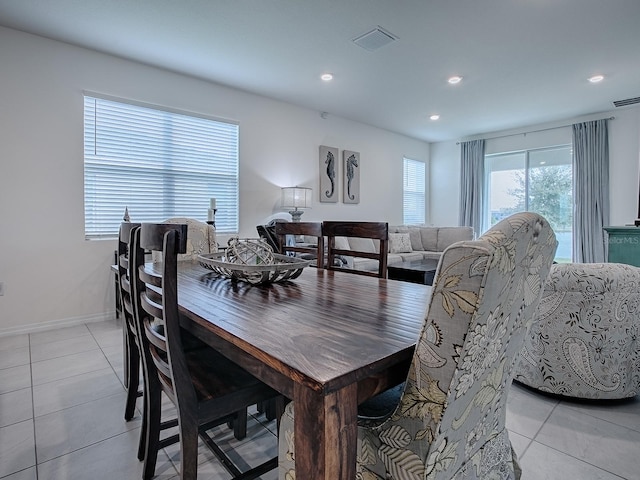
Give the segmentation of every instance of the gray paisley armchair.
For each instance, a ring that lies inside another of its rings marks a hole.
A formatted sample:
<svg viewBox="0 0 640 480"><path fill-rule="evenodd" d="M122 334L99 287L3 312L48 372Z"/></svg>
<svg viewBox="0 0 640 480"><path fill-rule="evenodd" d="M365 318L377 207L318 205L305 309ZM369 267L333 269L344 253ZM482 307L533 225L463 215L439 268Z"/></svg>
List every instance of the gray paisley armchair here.
<svg viewBox="0 0 640 480"><path fill-rule="evenodd" d="M590 399L616 399L636 396L640 391L640 268L616 263L573 263L553 265L537 312L516 369L516 380L538 390L570 397Z"/></svg>
<svg viewBox="0 0 640 480"><path fill-rule="evenodd" d="M357 449L356 480L394 480L508 479L519 478L520 470L505 427L507 394L512 379L514 363L519 354L549 271L557 244L554 233L544 218L532 213L520 213L503 220L477 240L459 242L446 249L441 259L429 306L403 392L393 413L381 418L359 418ZM279 433L279 480L295 480L293 429L294 405L289 403L282 418Z"/></svg>

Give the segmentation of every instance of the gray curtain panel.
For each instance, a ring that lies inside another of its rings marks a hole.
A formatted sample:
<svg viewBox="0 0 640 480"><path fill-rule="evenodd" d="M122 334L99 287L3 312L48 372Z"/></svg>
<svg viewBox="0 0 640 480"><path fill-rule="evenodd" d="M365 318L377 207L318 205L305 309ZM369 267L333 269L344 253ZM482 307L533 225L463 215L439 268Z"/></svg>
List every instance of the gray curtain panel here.
<svg viewBox="0 0 640 480"><path fill-rule="evenodd" d="M461 142L461 174L460 197L459 226L472 226L477 237L483 230L482 220L483 202L484 168L485 139Z"/></svg>
<svg viewBox="0 0 640 480"><path fill-rule="evenodd" d="M575 209L573 243L574 261L582 263L605 262L605 235L602 227L609 225L609 160L608 137L608 121L604 119L589 122L577 123L573 125L573 181Z"/></svg>

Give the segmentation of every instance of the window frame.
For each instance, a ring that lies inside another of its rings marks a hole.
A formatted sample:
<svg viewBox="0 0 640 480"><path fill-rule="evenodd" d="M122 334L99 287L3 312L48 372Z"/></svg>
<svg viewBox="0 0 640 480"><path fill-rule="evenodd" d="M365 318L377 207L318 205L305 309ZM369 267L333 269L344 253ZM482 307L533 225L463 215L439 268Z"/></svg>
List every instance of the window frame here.
<svg viewBox="0 0 640 480"><path fill-rule="evenodd" d="M427 181L427 165L425 161L414 159L407 157L403 157L403 224L408 225L421 225L426 224L426 203ZM416 178L416 175L421 176L423 178ZM410 169L414 170L412 173ZM416 170L422 170L421 172Z"/></svg>
<svg viewBox="0 0 640 480"><path fill-rule="evenodd" d="M216 231L223 234L237 234L239 230L239 123L196 113L87 92L83 92L84 113L83 128L84 152L83 156L85 239L116 238L126 208L133 222L159 222L172 217L187 217L206 222L211 199L216 198Z"/></svg>

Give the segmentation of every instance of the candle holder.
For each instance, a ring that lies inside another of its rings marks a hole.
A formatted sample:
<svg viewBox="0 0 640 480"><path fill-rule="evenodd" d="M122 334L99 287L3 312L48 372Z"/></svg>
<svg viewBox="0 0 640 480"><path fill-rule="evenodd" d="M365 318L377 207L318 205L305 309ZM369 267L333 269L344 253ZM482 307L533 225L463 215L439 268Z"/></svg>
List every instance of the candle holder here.
<svg viewBox="0 0 640 480"><path fill-rule="evenodd" d="M211 209L208 209L208 219L206 223L209 225L213 226L214 229L215 227L215 215L217 211L217 208L213 209L209 208Z"/></svg>

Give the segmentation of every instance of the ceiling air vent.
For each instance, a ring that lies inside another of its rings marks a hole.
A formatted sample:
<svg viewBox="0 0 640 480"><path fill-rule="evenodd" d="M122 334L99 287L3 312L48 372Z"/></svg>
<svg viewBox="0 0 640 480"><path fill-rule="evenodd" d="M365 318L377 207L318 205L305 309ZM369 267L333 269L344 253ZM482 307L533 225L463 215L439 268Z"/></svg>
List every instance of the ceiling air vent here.
<svg viewBox="0 0 640 480"><path fill-rule="evenodd" d="M640 103L640 97L634 97L636 98L631 98L622 100L614 101L613 104L617 107L621 107L635 104Z"/></svg>
<svg viewBox="0 0 640 480"><path fill-rule="evenodd" d="M353 39L353 42L357 45L369 51L374 51L396 40L399 38L382 28L382 27L378 26L376 28Z"/></svg>

